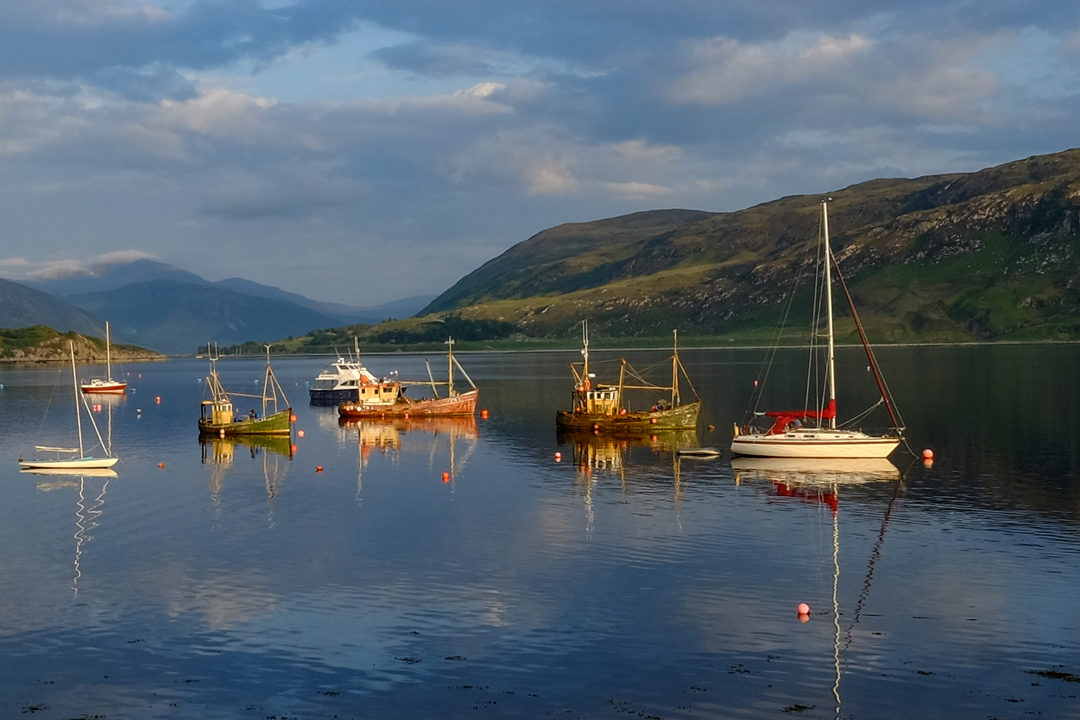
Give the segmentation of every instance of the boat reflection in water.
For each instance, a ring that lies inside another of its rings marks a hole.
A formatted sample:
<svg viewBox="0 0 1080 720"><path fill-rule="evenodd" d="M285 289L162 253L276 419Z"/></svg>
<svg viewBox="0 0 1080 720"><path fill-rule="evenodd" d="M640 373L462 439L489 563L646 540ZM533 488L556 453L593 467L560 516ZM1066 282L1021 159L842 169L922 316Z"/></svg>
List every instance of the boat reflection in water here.
<svg viewBox="0 0 1080 720"><path fill-rule="evenodd" d="M842 701L840 689L843 664L843 654L852 644L854 628L859 622L870 593L876 561L880 558L890 516L902 486L900 470L886 458L781 458L738 456L731 460L736 484L759 479L770 481L780 497L789 497L826 505L831 509L832 571L831 601L833 632L832 664L834 673L832 690L836 717L840 717ZM839 497L841 490L876 483L894 483L894 489L883 516L876 542L869 556L861 592L846 627L842 627L839 591L840 567ZM810 618L808 614L798 616L800 621L807 622Z"/></svg>
<svg viewBox="0 0 1080 720"><path fill-rule="evenodd" d="M622 472L626 461L635 448L646 448L656 454L670 453L678 460L677 451L683 448L697 447L698 443L696 430L673 430L646 434L601 434L590 431L565 431L556 433L558 445L571 445L574 465L582 472L589 477L596 471L607 471Z"/></svg>
<svg viewBox="0 0 1080 720"><path fill-rule="evenodd" d="M453 485L476 446L479 435L477 421L474 415L461 416L389 416L385 418L359 418L339 417L338 424L344 430L356 429L358 454L357 497L362 489L362 473L375 454L396 454L404 452L423 452L428 454L428 468L434 467L444 437L448 440L448 468L443 474L444 482ZM467 446L463 456L458 457L458 441L464 441ZM405 439L410 436L416 438L416 443Z"/></svg>
<svg viewBox="0 0 1080 720"><path fill-rule="evenodd" d="M586 512L586 532L591 534L595 521L593 502L593 491L601 476L608 475L616 477L622 494L630 492L632 483L639 483L642 488L656 489L658 482L666 483L670 477L677 517L682 494L681 469L683 460L678 451L684 448L698 447L697 433L693 430L672 430L647 434L614 435L592 432L566 431L557 433L558 444L572 446L572 460L577 470L576 484L583 493ZM665 457L671 463L669 471L665 465Z"/></svg>
<svg viewBox="0 0 1080 720"><path fill-rule="evenodd" d="M109 468L88 468L77 471L51 468L33 468L20 471L27 474L55 476L54 480L43 480L36 483L36 489L45 492L70 489L76 490L77 496L75 507L75 529L73 536L75 547L73 563L72 592L76 598L79 592L79 582L82 576L82 559L86 544L93 539L92 531L98 526L110 479L117 478L117 473Z"/></svg>
<svg viewBox="0 0 1080 720"><path fill-rule="evenodd" d="M219 504L226 472L233 466L237 453L248 454L251 460L261 459L267 497L268 501L272 501L279 491L296 448L289 436L261 435L252 435L217 437L202 435L200 439L202 454L202 463L211 465L209 484L209 491L215 504Z"/></svg>

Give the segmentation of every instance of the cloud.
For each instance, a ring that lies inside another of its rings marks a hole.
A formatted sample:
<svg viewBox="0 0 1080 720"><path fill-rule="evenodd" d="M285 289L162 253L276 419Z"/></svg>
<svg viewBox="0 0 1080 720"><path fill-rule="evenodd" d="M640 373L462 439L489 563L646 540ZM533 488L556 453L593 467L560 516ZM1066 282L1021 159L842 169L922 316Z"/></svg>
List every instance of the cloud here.
<svg viewBox="0 0 1080 720"><path fill-rule="evenodd" d="M740 101L752 96L769 95L812 78L819 80L830 73L843 71L872 51L872 42L862 35L852 34L845 37L797 33L776 42L749 44L727 37L714 38L694 44L689 53L691 67L671 85L669 96L675 102L722 106Z"/></svg>
<svg viewBox="0 0 1080 720"><path fill-rule="evenodd" d="M12 271L66 258L134 248L201 274L253 275L301 293L351 287L365 305L400 295L436 292L516 242L553 225L665 206L729 211L791 193L819 192L879 176L964 171L1075 145L1080 94L1074 70L1080 46L1073 2L984 4L915 0L896 12L846 0L804 6L771 0L700 3L550 2L528 4L462 0L447 14L441 0L188 1L44 0L0 3L0 206ZM359 289L347 282L345 257L390 246L437 259ZM299 237L311 248L302 261L293 259Z"/></svg>
<svg viewBox="0 0 1080 720"><path fill-rule="evenodd" d="M157 260L158 258L153 254L143 250L133 249L108 252L91 258L88 262L89 266L95 270L113 265L125 264L139 260Z"/></svg>
<svg viewBox="0 0 1080 720"><path fill-rule="evenodd" d="M671 195L673 191L669 188L648 183L636 182L622 182L620 183L603 183L603 187L614 195L627 199L638 200L652 200L659 197Z"/></svg>
<svg viewBox="0 0 1080 720"><path fill-rule="evenodd" d="M89 276L93 274L85 262L73 259L63 259L65 260L49 261L40 264L35 268L24 273L23 277L34 280L44 280L79 275Z"/></svg>

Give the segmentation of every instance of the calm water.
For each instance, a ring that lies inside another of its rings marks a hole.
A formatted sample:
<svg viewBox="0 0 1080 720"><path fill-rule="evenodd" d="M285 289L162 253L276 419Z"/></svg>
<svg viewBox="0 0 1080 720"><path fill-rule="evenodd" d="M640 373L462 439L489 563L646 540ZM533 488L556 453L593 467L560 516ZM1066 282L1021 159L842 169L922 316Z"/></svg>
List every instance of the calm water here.
<svg viewBox="0 0 1080 720"><path fill-rule="evenodd" d="M0 718L403 718L1080 717L1080 386L1080 346L883 348L878 354L907 422L912 449L934 448L932 468L898 450L893 474L733 467L730 459L677 460L666 437L637 444L556 437L552 415L569 399L568 364L577 353L461 354L461 360L480 388L488 419L415 425L339 425L334 408L309 408L305 389L326 359L285 359L274 363L299 415L294 454L221 442L200 446L195 429L205 364L191 359L128 367L131 394L95 414L121 458L114 478L20 474L15 460L38 443L70 443L71 392L62 368L0 370L0 428L5 458L0 465ZM699 437L680 441L727 448L732 420L740 419L761 361L760 351L686 351L683 358L705 403ZM261 361L222 360L225 386L257 392ZM372 370L422 377L424 356L368 356ZM855 350L841 351L841 378L865 379L864 363ZM772 376L798 375L802 352L784 353ZM841 410L866 404L852 389L841 397ZM813 608L807 623L795 615L800 601ZM650 365L651 353L630 353L634 365Z"/></svg>

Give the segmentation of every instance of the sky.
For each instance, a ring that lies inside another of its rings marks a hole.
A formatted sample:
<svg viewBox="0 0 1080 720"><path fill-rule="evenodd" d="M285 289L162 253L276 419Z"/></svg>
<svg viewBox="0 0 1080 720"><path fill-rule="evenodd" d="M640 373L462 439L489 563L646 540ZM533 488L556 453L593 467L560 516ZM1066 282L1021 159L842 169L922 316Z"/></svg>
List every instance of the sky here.
<svg viewBox="0 0 1080 720"><path fill-rule="evenodd" d="M733 211L792 194L826 193L868 179L969 171L1080 145L1080 14L1075 0L946 0L875 3L856 0L172 0L0 0L0 277L17 281L137 257L150 257L215 280L238 276L322 300L365 306L444 291L465 274L545 228L659 208Z"/></svg>

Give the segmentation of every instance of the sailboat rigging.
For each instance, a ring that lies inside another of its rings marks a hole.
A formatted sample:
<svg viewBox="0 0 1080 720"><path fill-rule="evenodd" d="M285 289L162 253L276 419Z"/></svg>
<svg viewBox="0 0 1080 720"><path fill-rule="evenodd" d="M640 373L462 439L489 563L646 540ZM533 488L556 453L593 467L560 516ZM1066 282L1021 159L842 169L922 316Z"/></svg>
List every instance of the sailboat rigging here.
<svg viewBox="0 0 1080 720"><path fill-rule="evenodd" d="M904 427L889 394L842 276L836 267L836 274L840 281L882 399L894 424L893 433L878 435L869 435L858 430L841 428L837 424L837 392L833 317L832 278L835 262L830 246L826 198L822 202L823 284L825 307L823 312L825 324L825 381L827 385L827 401L823 407L792 410L776 410L753 414L773 419L773 424L767 429L757 429L750 423L735 427L731 450L733 454L763 457L819 458L885 458L900 444Z"/></svg>
<svg viewBox="0 0 1080 720"><path fill-rule="evenodd" d="M18 460L22 469L45 469L73 471L88 469L111 468L119 459L112 455L111 448L105 444L85 400L80 393L76 370L73 342L69 341L77 431L78 447L35 446L38 452L51 453L52 457L48 459ZM105 452L105 457L97 457L86 454L82 434L82 411L85 407L99 443Z"/></svg>
<svg viewBox="0 0 1080 720"><path fill-rule="evenodd" d="M100 394L104 393L115 394L122 394L126 392L127 385L126 381L113 379L111 369L111 345L109 324L107 320L105 324L106 336L106 363L107 373L105 379L99 378L93 378L87 383L82 384L81 389L83 393L93 393Z"/></svg>

